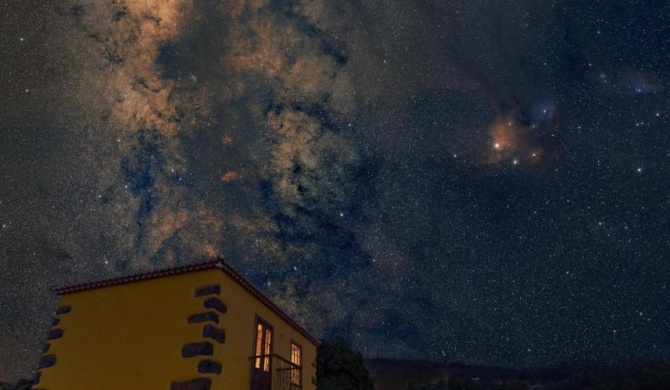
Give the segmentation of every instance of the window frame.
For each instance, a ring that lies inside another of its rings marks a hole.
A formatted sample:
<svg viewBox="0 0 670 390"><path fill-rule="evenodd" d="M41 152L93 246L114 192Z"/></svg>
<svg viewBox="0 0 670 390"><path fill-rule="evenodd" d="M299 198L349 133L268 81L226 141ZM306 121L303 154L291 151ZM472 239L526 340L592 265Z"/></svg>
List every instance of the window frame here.
<svg viewBox="0 0 670 390"><path fill-rule="evenodd" d="M297 369L292 367L293 370L297 370L298 374L297 379L298 377L297 383L294 382L294 377L295 376L291 375L290 382L291 386L296 386L301 388L303 380L302 376L303 372L302 367L303 369L303 346L299 343L293 339L290 340L290 354L289 358L291 363L297 365ZM299 361L297 363L293 361L293 346L297 346ZM291 371L292 373L295 371Z"/></svg>
<svg viewBox="0 0 670 390"><path fill-rule="evenodd" d="M254 359L253 367L258 370L269 373L271 370L271 355L273 354L274 332L274 328L268 321L257 315L255 316L254 335L252 345L252 355ZM263 326L263 335L261 339L261 353L257 354L259 325ZM268 332L270 336L269 345L269 352L265 352Z"/></svg>

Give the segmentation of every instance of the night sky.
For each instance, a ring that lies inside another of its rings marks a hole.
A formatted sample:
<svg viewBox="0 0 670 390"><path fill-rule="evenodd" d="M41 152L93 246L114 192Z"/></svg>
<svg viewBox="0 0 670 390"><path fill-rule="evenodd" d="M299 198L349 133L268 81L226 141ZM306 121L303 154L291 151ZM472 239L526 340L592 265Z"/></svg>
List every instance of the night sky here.
<svg viewBox="0 0 670 390"><path fill-rule="evenodd" d="M31 376L57 302L48 287L187 263L221 255L318 337L344 336L367 357L409 358L521 367L570 362L629 362L668 356L670 349L670 9L668 1L495 0L308 0L152 1L0 0L0 381Z"/></svg>

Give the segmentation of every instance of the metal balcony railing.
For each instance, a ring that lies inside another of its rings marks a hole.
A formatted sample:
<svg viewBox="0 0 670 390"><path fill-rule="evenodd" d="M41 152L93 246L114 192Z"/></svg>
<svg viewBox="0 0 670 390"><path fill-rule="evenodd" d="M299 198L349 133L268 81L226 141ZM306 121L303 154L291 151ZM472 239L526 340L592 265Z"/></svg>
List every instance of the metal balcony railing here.
<svg viewBox="0 0 670 390"><path fill-rule="evenodd" d="M250 390L302 390L302 368L296 365L276 354L260 355L250 357L251 379Z"/></svg>

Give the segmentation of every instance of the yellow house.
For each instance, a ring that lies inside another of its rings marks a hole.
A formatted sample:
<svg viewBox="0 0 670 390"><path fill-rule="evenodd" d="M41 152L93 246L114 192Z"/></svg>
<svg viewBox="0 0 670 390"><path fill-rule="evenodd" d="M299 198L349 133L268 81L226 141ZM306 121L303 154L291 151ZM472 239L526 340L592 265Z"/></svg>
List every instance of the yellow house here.
<svg viewBox="0 0 670 390"><path fill-rule="evenodd" d="M59 305L39 364L38 383L32 388L51 390L278 390L315 390L316 340L222 259L206 262L53 289L59 295Z"/></svg>

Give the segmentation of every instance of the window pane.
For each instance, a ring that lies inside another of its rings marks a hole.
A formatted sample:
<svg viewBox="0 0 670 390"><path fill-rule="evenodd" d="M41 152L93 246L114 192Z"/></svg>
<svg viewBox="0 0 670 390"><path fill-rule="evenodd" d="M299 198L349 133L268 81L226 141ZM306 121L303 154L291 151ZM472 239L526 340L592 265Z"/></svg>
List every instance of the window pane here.
<svg viewBox="0 0 670 390"><path fill-rule="evenodd" d="M291 343L291 363L298 365L302 364L301 363L301 347L293 343Z"/></svg>
<svg viewBox="0 0 670 390"><path fill-rule="evenodd" d="M265 332L266 333L265 344L264 354L267 355L271 355L271 351L272 333L270 329L266 329ZM270 358L266 356L265 360L264 371L268 372L270 368L269 366L270 364Z"/></svg>
<svg viewBox="0 0 670 390"><path fill-rule="evenodd" d="M256 343L256 347L254 353L255 357L256 355L260 355L263 353L262 342L262 333L259 333L257 337Z"/></svg>
<svg viewBox="0 0 670 390"><path fill-rule="evenodd" d="M291 384L296 385L301 385L301 367L300 369L301 361L301 347L293 342L291 344L291 363L294 365L291 370Z"/></svg>
<svg viewBox="0 0 670 390"><path fill-rule="evenodd" d="M293 368L291 371L291 384L296 385L300 385L301 373L301 369L299 368Z"/></svg>
<svg viewBox="0 0 670 390"><path fill-rule="evenodd" d="M263 330L263 325L259 323L257 326L256 335L256 342L254 351L253 355L258 356L262 354L263 352L262 344ZM261 367L261 358L256 358L254 364L255 368L260 369Z"/></svg>
<svg viewBox="0 0 670 390"><path fill-rule="evenodd" d="M267 329L266 331L265 350L265 354L268 355L271 353L271 343L272 333L270 329Z"/></svg>

